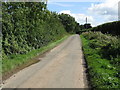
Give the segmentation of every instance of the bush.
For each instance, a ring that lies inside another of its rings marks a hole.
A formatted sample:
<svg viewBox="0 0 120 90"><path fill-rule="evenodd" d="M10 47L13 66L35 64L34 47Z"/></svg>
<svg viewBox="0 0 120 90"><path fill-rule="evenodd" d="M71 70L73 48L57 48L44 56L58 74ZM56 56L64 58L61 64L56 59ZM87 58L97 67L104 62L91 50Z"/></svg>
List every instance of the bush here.
<svg viewBox="0 0 120 90"><path fill-rule="evenodd" d="M101 25L91 28L87 30L84 31L99 31L105 34L108 34L120 36L120 32L119 29L120 25L120 21L115 21L113 22L105 23Z"/></svg>
<svg viewBox="0 0 120 90"><path fill-rule="evenodd" d="M34 49L37 49L42 47L53 41L57 40L63 37L66 33L64 27L59 19L59 17L56 13L48 11L46 8L46 4L43 2L6 2L2 2L2 31L3 35L2 46L3 52L5 55L18 54L25 54Z"/></svg>
<svg viewBox="0 0 120 90"><path fill-rule="evenodd" d="M85 32L84 34L83 32L81 36L83 44L83 49L85 57L87 61L88 67L88 72L90 79L90 83L93 89L94 88L120 88L120 84L119 80L120 74L119 76L120 72L119 70L120 66L120 50L119 52L120 48L119 37L103 34L100 32Z"/></svg>

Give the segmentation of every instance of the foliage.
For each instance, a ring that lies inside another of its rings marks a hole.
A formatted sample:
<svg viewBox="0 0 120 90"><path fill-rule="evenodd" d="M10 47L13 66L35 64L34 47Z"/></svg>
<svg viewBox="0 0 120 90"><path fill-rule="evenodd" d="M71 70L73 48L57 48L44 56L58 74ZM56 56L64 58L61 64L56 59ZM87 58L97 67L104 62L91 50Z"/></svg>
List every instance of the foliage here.
<svg viewBox="0 0 120 90"><path fill-rule="evenodd" d="M38 60L34 59L32 59L33 57L37 55L37 56L44 53L49 50L53 48L66 39L68 36L66 36L61 39L50 43L46 46L44 46L38 49L32 50L29 52L25 54L19 54L15 55L15 54L10 55L3 60L2 63L3 63L2 67L2 71L3 75L6 74L7 74L12 71L14 70L12 69L15 69L22 66L22 65L27 63L31 60L34 60L34 62Z"/></svg>
<svg viewBox="0 0 120 90"><path fill-rule="evenodd" d="M80 34L84 32L90 31L92 28L91 24L89 23L83 25L79 25L79 29L77 30L77 34Z"/></svg>
<svg viewBox="0 0 120 90"><path fill-rule="evenodd" d="M91 31L99 31L105 34L117 35L118 37L120 34L120 27L119 29L120 25L120 21L113 21L115 22L111 22L100 25L89 29L84 29L86 30L82 29L85 30L82 32Z"/></svg>
<svg viewBox="0 0 120 90"><path fill-rule="evenodd" d="M84 24L84 29L87 29L92 28L91 24Z"/></svg>
<svg viewBox="0 0 120 90"><path fill-rule="evenodd" d="M59 13L59 17L67 32L71 33L75 33L79 31L80 27L79 28L79 23L76 22L74 17L73 17L68 14L62 14L64 13L60 14Z"/></svg>
<svg viewBox="0 0 120 90"><path fill-rule="evenodd" d="M85 32L84 34L83 32L81 36L83 44L83 48L86 60L87 60L88 68L88 72L90 80L90 85L91 83L92 88L120 88L120 70L119 72L120 64L120 41L119 43L120 38L119 38L115 36L107 35L103 34L100 32Z"/></svg>
<svg viewBox="0 0 120 90"><path fill-rule="evenodd" d="M34 49L37 49L42 47L53 41L57 40L64 36L66 33L64 27L60 21L58 16L56 13L48 11L44 2L6 2L8 3L2 2L2 30L3 38L2 42L3 54L4 55L3 57L4 59L5 55L18 54L25 54Z"/></svg>

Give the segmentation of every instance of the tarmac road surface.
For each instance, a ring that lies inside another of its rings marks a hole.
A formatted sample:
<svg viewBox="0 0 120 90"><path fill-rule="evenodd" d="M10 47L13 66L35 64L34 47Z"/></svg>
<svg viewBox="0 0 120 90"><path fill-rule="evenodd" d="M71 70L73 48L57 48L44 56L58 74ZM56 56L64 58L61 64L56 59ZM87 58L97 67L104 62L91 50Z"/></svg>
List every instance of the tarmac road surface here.
<svg viewBox="0 0 120 90"><path fill-rule="evenodd" d="M43 58L39 58L41 59L41 61L26 68L17 73L5 81L5 83L3 86L3 88L84 88L88 87L87 84L86 75L85 71L83 55L82 51L81 44L80 36L76 34L77 35L73 35L68 38L59 45L46 54Z"/></svg>

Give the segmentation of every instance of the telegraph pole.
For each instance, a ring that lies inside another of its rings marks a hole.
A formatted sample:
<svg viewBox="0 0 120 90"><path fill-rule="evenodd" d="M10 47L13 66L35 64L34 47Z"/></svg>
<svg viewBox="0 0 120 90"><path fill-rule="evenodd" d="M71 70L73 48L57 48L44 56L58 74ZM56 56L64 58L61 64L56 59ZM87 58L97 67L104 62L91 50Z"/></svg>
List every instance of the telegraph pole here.
<svg viewBox="0 0 120 90"><path fill-rule="evenodd" d="M86 16L86 22L85 27L87 30L87 18Z"/></svg>
<svg viewBox="0 0 120 90"><path fill-rule="evenodd" d="M118 21L120 21L120 0L118 3Z"/></svg>
<svg viewBox="0 0 120 90"><path fill-rule="evenodd" d="M87 16L86 18L86 25L87 23Z"/></svg>

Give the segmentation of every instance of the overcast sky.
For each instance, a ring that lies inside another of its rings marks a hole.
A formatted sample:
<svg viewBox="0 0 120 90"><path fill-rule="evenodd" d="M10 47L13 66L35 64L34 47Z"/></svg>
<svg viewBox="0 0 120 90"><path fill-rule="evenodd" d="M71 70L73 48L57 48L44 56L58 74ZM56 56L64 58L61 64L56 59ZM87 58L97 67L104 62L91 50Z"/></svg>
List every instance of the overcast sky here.
<svg viewBox="0 0 120 90"><path fill-rule="evenodd" d="M76 21L80 23L80 24L84 24L85 23L85 19L86 17L88 18L88 22L92 24L92 26L96 26L100 24L113 21L117 21L118 19L118 3L120 0L48 0L48 9L51 11L56 11L58 13L64 13L69 14L74 17L75 17Z"/></svg>

